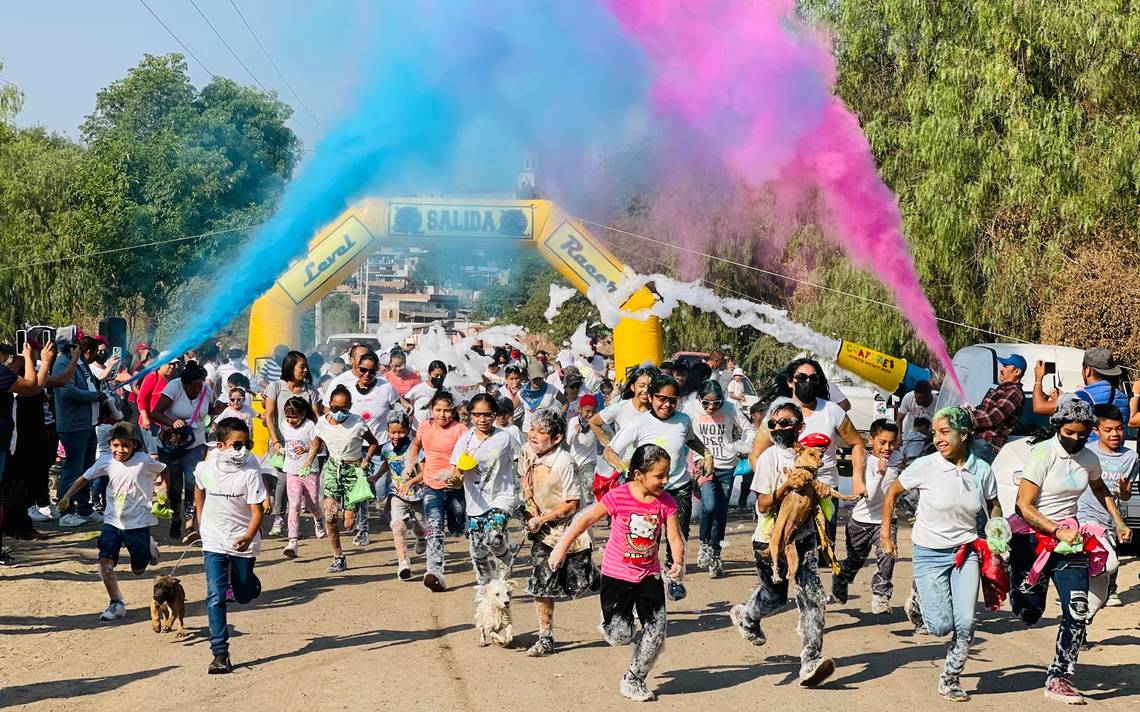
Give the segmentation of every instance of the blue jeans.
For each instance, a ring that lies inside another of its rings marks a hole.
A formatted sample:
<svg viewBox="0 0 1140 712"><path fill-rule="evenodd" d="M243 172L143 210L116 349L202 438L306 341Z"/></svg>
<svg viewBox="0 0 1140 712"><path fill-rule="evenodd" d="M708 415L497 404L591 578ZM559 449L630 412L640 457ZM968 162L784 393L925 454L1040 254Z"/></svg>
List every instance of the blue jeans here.
<svg viewBox="0 0 1140 712"><path fill-rule="evenodd" d="M726 528L729 504L729 495L732 489L734 474L734 469L715 470L713 478L700 486L701 517L700 522L700 541L710 546L715 554L719 555Z"/></svg>
<svg viewBox="0 0 1140 712"><path fill-rule="evenodd" d="M426 525L426 566L427 572L441 577L444 569L444 542L445 529L457 520L465 523L465 501L462 495L462 490L444 489L424 488L423 503Z"/></svg>
<svg viewBox="0 0 1140 712"><path fill-rule="evenodd" d="M207 585L206 604L210 637L211 652L215 655L227 654L229 637L226 621L227 603L225 594L228 587L232 586L234 597L237 603L244 604L248 603L260 594L260 583L253 571L255 559L213 552L204 552L204 570Z"/></svg>
<svg viewBox="0 0 1140 712"><path fill-rule="evenodd" d="M83 430L70 432L60 432L59 437L66 455L57 486L57 499L61 498L78 478L95 462L96 442L94 427ZM89 516L93 511L88 490L84 488L78 492L72 500L73 504L72 511L82 516Z"/></svg>
<svg viewBox="0 0 1140 712"><path fill-rule="evenodd" d="M1074 675L1080 647L1085 641L1090 610L1089 601L1089 562L1086 554L1064 555L1052 554L1035 586L1029 588L1025 586L1026 577L1036 558L1036 535L1016 534L1011 538L1010 551L1011 585L1010 600L1013 611L1027 625L1032 625L1040 619L1046 605L1049 581L1053 581L1061 601L1061 620L1056 640L1054 659L1047 671L1047 681L1055 677L1069 678Z"/></svg>
<svg viewBox="0 0 1140 712"><path fill-rule="evenodd" d="M967 659L974 629L976 608L980 583L980 563L976 554L971 552L961 568L954 565L958 548L932 549L914 545L913 550L914 579L924 622L930 634L937 636L952 635L941 679L944 684L957 684Z"/></svg>

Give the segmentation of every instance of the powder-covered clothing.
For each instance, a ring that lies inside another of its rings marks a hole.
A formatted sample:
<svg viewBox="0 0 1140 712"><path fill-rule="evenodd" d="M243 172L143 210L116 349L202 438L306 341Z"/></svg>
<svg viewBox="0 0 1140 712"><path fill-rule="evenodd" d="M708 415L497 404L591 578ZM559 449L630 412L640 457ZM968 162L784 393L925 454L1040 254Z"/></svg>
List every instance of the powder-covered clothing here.
<svg viewBox="0 0 1140 712"><path fill-rule="evenodd" d="M524 505L531 506L531 501L526 501L529 488L534 507L542 514L562 506L567 501L575 500L581 503L585 495L578 480L576 466L569 452L560 446L539 457L528 443L519 454L519 470L523 491ZM572 513L562 519L549 522L539 531L539 539L549 547L555 547L573 517ZM574 553L590 548L589 533L584 532L568 546L568 553Z"/></svg>
<svg viewBox="0 0 1140 712"><path fill-rule="evenodd" d="M298 475L306 458L316 433L317 423L306 418L297 428L292 427L287 421L280 422L284 460L284 466L283 471L288 475Z"/></svg>
<svg viewBox="0 0 1140 712"><path fill-rule="evenodd" d="M415 475L414 468L412 472L405 472L404 463L406 454L411 445L412 438L406 438L400 447L394 447L390 441L384 443L381 447L379 455L383 462L387 464L390 475L392 495L406 502L417 502L422 500L423 484L417 485L411 488L406 496L398 494L399 488ZM417 462L423 462L424 454L421 449Z"/></svg>
<svg viewBox="0 0 1140 712"><path fill-rule="evenodd" d="M740 410L732 403L726 402L715 412L709 414L698 397L687 407L685 413L691 418L696 436L711 453L717 470L726 470L735 468L738 458L737 444L743 437L746 430L746 421L742 418Z"/></svg>
<svg viewBox="0 0 1140 712"><path fill-rule="evenodd" d="M475 468L462 472L467 516L479 516L492 509L498 509L511 513L516 507L518 490L514 464L517 453L513 438L504 430L496 428L484 439L473 428L466 431L457 441L449 462L453 466L458 465L460 457L465 453L471 455L477 463Z"/></svg>
<svg viewBox="0 0 1140 712"><path fill-rule="evenodd" d="M1059 439L1055 436L1031 447L1025 466L1018 477L1015 473L1015 485L1024 479L1036 484L1040 489L1035 504L1042 515L1054 521L1077 517L1078 501L1086 490L1090 481L1101 479L1101 463L1096 454L1085 448L1071 455L1061 447Z"/></svg>
<svg viewBox="0 0 1140 712"><path fill-rule="evenodd" d="M403 395L403 398L408 401L412 408L413 417L417 426L421 425L427 422L431 419L431 413L428 405L438 390L427 382L420 382L414 386Z"/></svg>
<svg viewBox="0 0 1140 712"><path fill-rule="evenodd" d="M942 550L972 542L977 538L977 513L985 508L987 501L997 498L996 479L987 463L971 454L960 468L937 453L932 453L915 461L899 475L899 481L906 490L917 490L920 494L916 517L911 536L914 545L932 549Z"/></svg>
<svg viewBox="0 0 1140 712"><path fill-rule="evenodd" d="M108 480L105 493L106 503L102 522L121 530L149 527L158 523L157 517L150 512L155 493L154 477L166 469L166 465L150 458L145 451L138 450L125 462L116 461L109 452L102 456L83 474L83 478L90 481L106 476Z"/></svg>
<svg viewBox="0 0 1140 712"><path fill-rule="evenodd" d="M387 417L390 410L399 403L399 397L395 389L387 382L379 381L366 393L361 392L358 385L353 385L349 387L352 400L350 411L362 419L371 431L377 441L382 443L388 441L387 428Z"/></svg>
<svg viewBox="0 0 1140 712"><path fill-rule="evenodd" d="M660 575L661 567L658 552L661 539L666 535L668 518L676 514L677 506L672 496L665 492L650 502L641 502L630 491L629 483L610 490L600 499L611 519L611 531L603 556L602 573L609 577L636 583L651 575Z"/></svg>
<svg viewBox="0 0 1140 712"><path fill-rule="evenodd" d="M330 422L328 416L322 416L318 420L314 434L324 443L328 456L335 461L353 462L360 461L363 457L364 433L368 431L368 427L360 417L351 413L344 422L339 424Z"/></svg>
<svg viewBox="0 0 1140 712"><path fill-rule="evenodd" d="M254 558L259 554L261 546L260 533L256 534L245 551L234 550L234 542L244 535L252 518L251 505L259 505L266 500L267 495L256 459L249 457L244 468L235 472L223 472L217 466L216 458L207 459L198 465L194 473L196 487L205 491L205 500L203 510L200 514L200 533L203 551L244 558Z"/></svg>
<svg viewBox="0 0 1140 712"><path fill-rule="evenodd" d="M1119 508L1121 504L1117 495L1120 480L1128 480L1133 487L1140 477L1140 461L1136 451L1124 448L1116 452L1107 452L1097 444L1090 444L1087 449L1091 451L1098 457L1101 467L1101 478ZM1112 530L1114 525L1107 511L1100 503L1090 488L1086 488L1078 500L1077 518L1082 524L1094 522Z"/></svg>
<svg viewBox="0 0 1140 712"><path fill-rule="evenodd" d="M424 454L424 484L431 489L445 489L454 472L451 462L451 457L457 443L467 430L465 426L457 421L451 421L446 429L439 427L433 422L429 421L422 424L417 431Z"/></svg>
<svg viewBox="0 0 1140 712"><path fill-rule="evenodd" d="M615 453L630 451L641 445L652 444L660 446L669 454L671 467L666 488L674 491L692 480L686 463L689 450L687 443L695 437L692 422L688 415L676 411L669 419L662 420L651 414L633 420L619 431L611 441L610 446Z"/></svg>

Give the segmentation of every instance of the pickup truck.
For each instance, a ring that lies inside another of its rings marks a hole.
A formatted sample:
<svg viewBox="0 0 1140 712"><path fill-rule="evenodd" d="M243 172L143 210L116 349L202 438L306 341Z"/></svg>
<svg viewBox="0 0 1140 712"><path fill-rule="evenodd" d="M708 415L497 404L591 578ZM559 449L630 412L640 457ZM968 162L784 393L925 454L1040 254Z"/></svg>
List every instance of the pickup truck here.
<svg viewBox="0 0 1140 712"><path fill-rule="evenodd" d="M998 485L999 499L1004 513L1013 513L1017 489L1016 483L1026 463L1030 447L1029 438L1035 431L1048 426L1048 418L1034 414L1032 410L1033 369L1037 360L1056 363L1056 373L1046 375L1043 387L1047 394L1056 388L1070 393L1083 385L1082 370L1083 350L1066 347L1034 344L978 344L960 349L953 357L953 364L965 390L967 402L975 406L979 404L988 390L996 385L1000 365L997 360L1015 353L1025 358L1028 368L1021 381L1026 398L1020 420L992 465ZM1140 530L1140 486L1133 484L1133 498L1121 505L1126 524L1135 530ZM944 383L936 401L936 409L962 403L961 397L950 383ZM1126 447L1136 449L1135 438L1126 440Z"/></svg>

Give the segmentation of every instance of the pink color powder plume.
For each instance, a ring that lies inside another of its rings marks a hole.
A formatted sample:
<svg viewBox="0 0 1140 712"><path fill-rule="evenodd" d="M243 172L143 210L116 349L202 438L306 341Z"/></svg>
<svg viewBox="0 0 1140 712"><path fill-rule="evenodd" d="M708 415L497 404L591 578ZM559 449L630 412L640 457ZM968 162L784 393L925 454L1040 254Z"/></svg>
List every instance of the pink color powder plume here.
<svg viewBox="0 0 1140 712"><path fill-rule="evenodd" d="M924 341L941 362L957 388L962 391L930 304L923 293L902 229L897 201L891 190L879 179L871 150L857 120L832 90L837 72L826 42L797 19L793 0L713 0L704 3L681 0L607 0L610 7L627 31L639 41L658 71L653 96L655 110L715 148L729 173L756 188L774 180L797 194L806 181L818 186L835 226L835 235L855 263L870 270L893 292L895 301Z"/></svg>

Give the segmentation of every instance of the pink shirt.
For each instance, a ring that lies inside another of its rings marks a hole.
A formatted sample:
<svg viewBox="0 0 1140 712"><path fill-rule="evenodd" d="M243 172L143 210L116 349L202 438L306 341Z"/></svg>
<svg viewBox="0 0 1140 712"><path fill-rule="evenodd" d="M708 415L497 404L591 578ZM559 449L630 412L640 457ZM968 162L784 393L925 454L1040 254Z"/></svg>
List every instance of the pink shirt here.
<svg viewBox="0 0 1140 712"><path fill-rule="evenodd" d="M457 421L452 421L447 428L440 428L430 421L419 426L418 434L424 455L424 483L429 487L436 490L445 488L448 480L452 477L454 469L450 462L453 451L457 442L466 431L466 427ZM441 473L443 477L435 477Z"/></svg>
<svg viewBox="0 0 1140 712"><path fill-rule="evenodd" d="M600 500L612 518L610 536L604 552L601 570L604 575L633 583L639 582L649 575L660 574L661 568L658 553L659 543L665 535L668 518L676 513L677 507L673 498L666 492L651 502L642 502L632 495L629 483L608 491Z"/></svg>
<svg viewBox="0 0 1140 712"><path fill-rule="evenodd" d="M386 372L385 377L388 383L393 387L400 398L403 398L411 388L420 383L422 380L419 374L409 369L405 369L403 375L398 375L394 371L390 370Z"/></svg>

